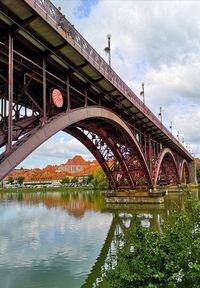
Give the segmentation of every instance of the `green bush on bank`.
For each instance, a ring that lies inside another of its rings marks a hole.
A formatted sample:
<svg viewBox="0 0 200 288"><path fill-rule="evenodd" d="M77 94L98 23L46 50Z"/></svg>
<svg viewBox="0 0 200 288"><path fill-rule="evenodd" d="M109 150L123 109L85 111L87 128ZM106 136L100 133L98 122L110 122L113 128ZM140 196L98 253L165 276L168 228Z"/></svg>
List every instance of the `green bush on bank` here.
<svg viewBox="0 0 200 288"><path fill-rule="evenodd" d="M141 224L136 217L135 224L129 235L127 235L122 240L126 244L118 251L117 258L117 263L115 267L108 270L106 278L109 283L109 287L114 288L126 288L135 287L139 288L146 287L150 288L163 287L169 288L180 287L193 287L195 288L200 287L200 203L188 200L186 209L181 214L175 213L162 226L162 232L152 231L147 228L141 227Z"/></svg>
<svg viewBox="0 0 200 288"><path fill-rule="evenodd" d="M107 178L102 168L100 167L98 167L95 171L93 177L92 183L94 187L94 189L99 190L105 190L109 188L109 183Z"/></svg>

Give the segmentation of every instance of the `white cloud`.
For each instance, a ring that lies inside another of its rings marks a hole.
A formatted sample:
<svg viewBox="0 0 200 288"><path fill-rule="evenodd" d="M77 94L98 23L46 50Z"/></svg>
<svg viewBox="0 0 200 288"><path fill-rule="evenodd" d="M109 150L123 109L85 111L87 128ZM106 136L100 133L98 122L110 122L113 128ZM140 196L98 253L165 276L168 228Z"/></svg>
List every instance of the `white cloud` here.
<svg viewBox="0 0 200 288"><path fill-rule="evenodd" d="M145 87L146 103L156 115L159 111L159 107L162 106L164 122L169 128L169 122L172 121L175 128L181 132L190 143L194 142L198 144L200 140L198 136L200 128L199 119L197 111L200 110L200 104L199 97L200 91L199 87L200 53L200 20L199 16L200 10L200 2L196 1L162 1L135 1L127 0L123 1L119 0L101 0L93 9L88 18L80 19L76 19L75 25L78 29L100 54L105 58L103 50L106 45L106 36L109 32L112 36L111 40L112 56L112 66L128 84L138 96L141 89L141 82L145 81ZM193 108L195 104L195 113Z"/></svg>
<svg viewBox="0 0 200 288"><path fill-rule="evenodd" d="M37 263L44 264L44 262L50 267L52 267L52 262L56 261L57 257L62 257L62 261L67 265L69 270L73 274L77 275L84 270L88 273L90 268L94 263L103 244L111 224L112 220L112 215L95 211L91 211L87 210L81 218L77 218L66 211L59 208L48 209L45 205L40 205L32 203L11 203L6 209L0 207L2 223L1 222L0 238L1 242L0 253L0 266L3 262L5 268L9 268L14 266L19 268L23 267L30 268L35 264L37 254ZM14 229L9 229L11 224L12 223ZM87 243L87 250L85 244L85 243Z"/></svg>
<svg viewBox="0 0 200 288"><path fill-rule="evenodd" d="M66 136L62 136L62 133L58 133L60 134L56 134L61 137L57 139L56 135L49 140L45 142L39 147L31 154L21 163L20 162L19 167L30 168L39 167L41 168L49 164L52 165L56 165L64 163L69 159L74 157L74 155L80 155L86 160L90 160L95 158L92 155L84 145L76 139L74 138L70 139L65 137Z"/></svg>

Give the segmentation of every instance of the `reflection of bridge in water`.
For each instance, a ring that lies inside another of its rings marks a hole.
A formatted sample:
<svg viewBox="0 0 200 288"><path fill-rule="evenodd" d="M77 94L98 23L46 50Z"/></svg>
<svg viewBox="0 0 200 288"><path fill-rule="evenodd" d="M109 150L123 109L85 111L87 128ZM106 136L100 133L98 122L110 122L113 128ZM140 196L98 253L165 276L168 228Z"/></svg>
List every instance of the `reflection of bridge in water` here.
<svg viewBox="0 0 200 288"><path fill-rule="evenodd" d="M161 224L163 220L170 216L171 212L175 210L184 210L184 193L175 193L165 196L165 203L161 205L145 204L142 205L138 204L107 204L104 206L103 198L99 193L83 191L82 192L68 193L50 193L46 192L42 193L16 193L0 194L0 200L9 199L21 201L38 205L42 203L49 209L55 208L57 207L62 209L75 217L82 217L86 211L100 211L103 213L112 213L113 217L112 222L101 250L95 262L82 287L85 288L97 287L101 287L101 283L106 284L101 280L105 281L102 277L107 267L107 263L110 259L114 263L116 259L116 249L122 244L121 237L123 235L128 238L136 216L143 226L152 228L158 231L161 229ZM195 198L198 199L198 189L192 193Z"/></svg>
<svg viewBox="0 0 200 288"><path fill-rule="evenodd" d="M129 237L129 233L135 222L134 214L140 220L141 224L146 227L150 227L159 231L162 219L170 215L168 212L164 210L164 205L150 205L152 204L144 205L130 205L132 204L124 205L115 205L111 204L113 205L108 205L105 211L113 213L113 219L108 233L103 246L98 257L87 278L85 282L80 288L101 287L102 284L106 286L105 280L103 276L109 264L107 263L110 262L115 263L116 259L116 252L122 243L121 236ZM179 199L178 201L180 205L183 201Z"/></svg>
<svg viewBox="0 0 200 288"><path fill-rule="evenodd" d="M31 153L54 134L61 130L74 136L84 144L99 162L106 174L112 188L117 189L154 188L161 185L175 185L185 183L195 182L193 157L185 148L121 79L52 3L48 0L20 0L16 1L0 0L0 7L0 103L0 147L3 151L0 155L0 179L2 179Z"/></svg>
<svg viewBox="0 0 200 288"><path fill-rule="evenodd" d="M160 205L150 204L145 204L141 205L135 204L107 204L104 211L108 212L113 213L113 219L108 233L103 246L98 257L87 278L85 282L81 288L97 287L101 287L102 282L103 283L102 287L107 287L104 281L103 276L110 260L114 263L116 260L116 252L119 246L122 245L121 236L129 237L129 233L131 229L135 223L135 215L144 227L148 227L154 230L161 231L161 225L164 220L169 217L171 213L176 210L178 211L184 209L184 199L185 195L182 193L172 193L165 197L165 204ZM199 199L199 193L198 188L192 192L192 196L196 199Z"/></svg>

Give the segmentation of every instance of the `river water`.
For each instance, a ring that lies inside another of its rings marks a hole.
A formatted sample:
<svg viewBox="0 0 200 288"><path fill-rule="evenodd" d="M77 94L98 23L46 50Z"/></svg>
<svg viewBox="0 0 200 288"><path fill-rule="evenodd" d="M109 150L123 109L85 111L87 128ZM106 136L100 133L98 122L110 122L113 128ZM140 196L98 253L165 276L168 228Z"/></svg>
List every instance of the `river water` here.
<svg viewBox="0 0 200 288"><path fill-rule="evenodd" d="M107 284L103 282L101 276L106 267L106 262L112 258L114 262L116 247L120 246L120 235L131 228L133 215L136 215L141 221L141 225L155 229L160 229L160 223L176 209L180 210L184 209L184 193L175 193L165 196L165 203L153 205L151 204L141 205L137 204L133 205L106 205L103 197L100 192L90 191L77 191L71 192L16 193L0 194L0 288L76 288L107 287ZM197 190L192 192L193 197L199 199L199 194Z"/></svg>

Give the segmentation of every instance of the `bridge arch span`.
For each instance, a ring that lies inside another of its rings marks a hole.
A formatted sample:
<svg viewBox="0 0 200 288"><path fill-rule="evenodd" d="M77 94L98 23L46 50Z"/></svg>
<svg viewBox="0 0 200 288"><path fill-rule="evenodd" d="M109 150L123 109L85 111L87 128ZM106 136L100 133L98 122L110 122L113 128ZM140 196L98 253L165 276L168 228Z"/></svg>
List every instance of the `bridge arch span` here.
<svg viewBox="0 0 200 288"><path fill-rule="evenodd" d="M139 144L135 138L132 132L125 122L116 114L109 110L101 107L92 106L75 109L68 112L61 113L50 118L45 125L35 128L13 145L13 149L9 155L7 154L1 159L0 166L0 179L4 178L8 173L44 142L60 130L63 130L68 133L74 134L75 137L82 141L84 145L90 150L97 159L104 170L105 171L111 185L114 189L126 187L132 188L136 188L141 178L145 180L146 187L152 187L152 182L148 166ZM99 152L94 152L96 144L93 140L93 147L92 144L93 136L86 141L86 133L82 130L87 129L94 134L101 137L98 144L100 147L103 139L108 150L108 154L112 152L113 157L111 162L116 169L110 171L107 161L108 159L102 154L101 156ZM118 143L116 138L118 137L108 134L115 130L120 133ZM109 131L105 125L105 131L101 131L101 124L99 119L109 126ZM124 179L124 183L120 182L120 179ZM117 171L116 166L121 168ZM104 132L104 140L102 137ZM117 182L117 186L115 185L115 181Z"/></svg>
<svg viewBox="0 0 200 288"><path fill-rule="evenodd" d="M171 149L167 148L164 148L158 156L156 161L154 165L152 174L153 182L154 187L158 185L175 185L180 184L180 177L177 165L177 162Z"/></svg>
<svg viewBox="0 0 200 288"><path fill-rule="evenodd" d="M181 183L187 184L190 183L190 179L189 170L188 163L184 158L182 162L181 161L180 169L180 173L179 171Z"/></svg>

